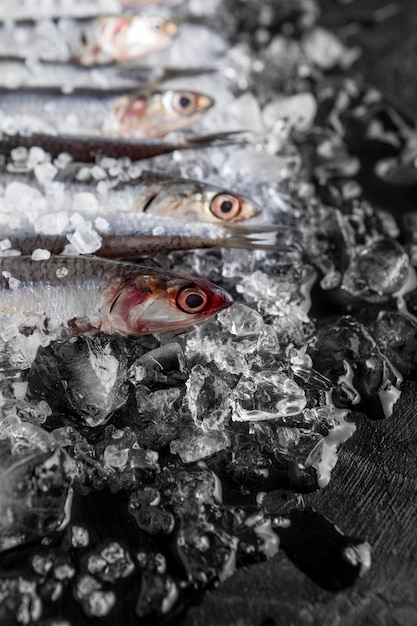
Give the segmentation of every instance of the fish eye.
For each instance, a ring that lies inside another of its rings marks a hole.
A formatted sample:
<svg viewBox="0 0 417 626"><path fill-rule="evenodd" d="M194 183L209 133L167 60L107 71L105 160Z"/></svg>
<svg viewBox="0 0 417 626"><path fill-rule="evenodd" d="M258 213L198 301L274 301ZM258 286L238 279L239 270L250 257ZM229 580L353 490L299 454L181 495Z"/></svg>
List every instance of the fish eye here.
<svg viewBox="0 0 417 626"><path fill-rule="evenodd" d="M229 221L237 217L241 210L241 204L238 198L229 194L222 193L217 195L213 198L211 202L210 209L213 215L223 220Z"/></svg>
<svg viewBox="0 0 417 626"><path fill-rule="evenodd" d="M191 114L195 111L196 103L196 99L195 95L187 92L181 92L174 95L172 103L174 109L179 113L187 115Z"/></svg>
<svg viewBox="0 0 417 626"><path fill-rule="evenodd" d="M207 304L208 300L208 296L205 292L198 288L192 287L186 287L179 291L178 295L177 293L176 303L179 308L186 313L197 313L204 309Z"/></svg>

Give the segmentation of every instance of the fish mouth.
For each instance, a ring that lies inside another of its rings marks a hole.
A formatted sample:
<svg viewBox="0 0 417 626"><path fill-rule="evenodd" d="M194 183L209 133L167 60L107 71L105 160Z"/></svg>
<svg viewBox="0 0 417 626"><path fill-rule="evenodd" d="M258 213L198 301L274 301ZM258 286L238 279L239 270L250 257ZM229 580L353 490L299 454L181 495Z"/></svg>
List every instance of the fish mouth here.
<svg viewBox="0 0 417 626"><path fill-rule="evenodd" d="M178 28L177 26L174 22L167 20L161 24L161 31L165 34L172 38L176 36L178 33Z"/></svg>
<svg viewBox="0 0 417 626"><path fill-rule="evenodd" d="M261 208L256 205L244 197L241 197L241 203L242 209L240 213L238 221L248 219L257 216L261 214Z"/></svg>
<svg viewBox="0 0 417 626"><path fill-rule="evenodd" d="M215 102L212 98L206 95L202 94L200 94L197 98L197 111L199 112L203 111L207 111L214 106Z"/></svg>

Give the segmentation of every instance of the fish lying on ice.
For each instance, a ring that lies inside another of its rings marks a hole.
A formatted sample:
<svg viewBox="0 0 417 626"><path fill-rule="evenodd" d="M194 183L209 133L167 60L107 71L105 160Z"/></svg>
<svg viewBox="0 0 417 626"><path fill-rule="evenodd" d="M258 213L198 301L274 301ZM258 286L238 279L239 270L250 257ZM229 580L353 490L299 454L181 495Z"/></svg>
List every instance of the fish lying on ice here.
<svg viewBox="0 0 417 626"><path fill-rule="evenodd" d="M124 15L104 15L91 19L73 21L64 24L47 20L41 21L34 24L20 24L12 28L4 26L0 30L0 57L6 58L12 56L27 59L39 59L66 62L70 61L86 66L92 66L138 59L148 54L168 47L177 33L177 26L171 21L159 16L128 14Z"/></svg>
<svg viewBox="0 0 417 626"><path fill-rule="evenodd" d="M207 319L232 304L232 298L225 290L205 280L175 273L142 267L138 265L82 256L78 257L52 257L48 260L36 261L29 257L7 258L0 259L0 326L6 328L14 324L18 333L31 334L34 330L57 337L68 336L81 333L99 333L130 335L138 335L184 328Z"/></svg>
<svg viewBox="0 0 417 626"><path fill-rule="evenodd" d="M190 221L201 221L222 224L232 224L252 218L262 211L248 196L214 185L196 180L178 177L161 172L143 171L138 178L127 181L110 181L104 186L105 194L98 193L96 180L79 181L77 174L83 174L81 167L70 164L66 169L60 170L54 180L65 183L65 197L68 201L72 210L77 210L77 194L86 192L94 195L102 210L129 212L145 213L150 216L161 216ZM4 176L0 176L0 182L7 181ZM65 204L63 208L69 208Z"/></svg>
<svg viewBox="0 0 417 626"><path fill-rule="evenodd" d="M88 214L88 219L72 220L68 214L46 214L30 223L28 219L21 218L19 227L8 228L4 223L0 226L0 257L10 256L29 255L38 249L45 250L53 254L94 254L105 258L120 259L136 258L180 250L208 249L224 247L230 248L256 249L277 252L287 251L290 249L279 244L280 226L255 225L246 227L238 225L225 227L215 224L200 222L187 222L171 218L132 213L114 214L101 212ZM56 235L55 222L61 231Z"/></svg>
<svg viewBox="0 0 417 626"><path fill-rule="evenodd" d="M65 0L2 0L0 7L0 21L27 22L33 23L42 19L57 19L61 18L84 19L90 17L98 16L103 13L110 14L120 14L125 8L134 9L139 9L151 4L156 5L171 5L179 4L179 0L73 0L69 2Z"/></svg>
<svg viewBox="0 0 417 626"><path fill-rule="evenodd" d="M83 66L78 63L46 61L35 59L27 60L17 57L0 58L0 88L16 89L22 87L59 89L64 92L68 93L76 89L113 90L137 90L148 91L156 89L165 81L180 77L211 73L215 71L212 67L170 67L142 65L134 61L130 61L122 63L110 63L99 67Z"/></svg>
<svg viewBox="0 0 417 626"><path fill-rule="evenodd" d="M167 89L146 93L134 91L124 93L117 90L78 89L64 94L60 89L46 88L0 89L0 112L4 117L3 125L12 123L17 129L37 132L73 134L88 136L104 136L134 139L139 138L158 138L163 137L170 132L188 127L203 113L213 106L214 102L209 96L193 91Z"/></svg>
<svg viewBox="0 0 417 626"><path fill-rule="evenodd" d="M31 133L27 135L18 133L11 134L3 132L0 136L0 154L8 158L16 147L30 148L36 146L41 148L55 159L62 153L67 153L76 161L83 163L93 163L99 158L105 156L116 158L126 157L133 161L138 161L179 150L216 145L225 145L237 142L241 131L215 133L207 135L192 137L177 138L171 141L166 141L154 139L140 139L131 141L106 137L94 137L88 138L76 135L55 135L43 133Z"/></svg>

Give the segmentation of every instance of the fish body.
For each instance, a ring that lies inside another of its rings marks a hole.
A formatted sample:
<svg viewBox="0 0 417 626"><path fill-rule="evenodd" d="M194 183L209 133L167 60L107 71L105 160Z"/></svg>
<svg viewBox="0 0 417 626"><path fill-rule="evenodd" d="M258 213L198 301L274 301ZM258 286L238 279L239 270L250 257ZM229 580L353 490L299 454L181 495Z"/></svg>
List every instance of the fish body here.
<svg viewBox="0 0 417 626"><path fill-rule="evenodd" d="M97 180L81 182L77 179L77 169L70 165L67 169L59 172L54 181L66 183L65 191L66 197L71 198L71 207L76 209L76 194L81 192L96 193L97 201L103 209L113 209L117 206L120 211L131 211L152 216L161 216L193 222L200 221L218 224L232 224L252 218L260 213L260 209L248 196L214 185L196 180L177 177L161 172L144 171L138 178L127 181L108 181L103 195L97 194Z"/></svg>
<svg viewBox="0 0 417 626"><path fill-rule="evenodd" d="M0 27L0 57L7 57L11 55L24 59L39 59L48 61L73 62L86 66L100 66L104 64L121 62L140 58L169 46L177 32L177 28L174 23L159 16L141 15L102 15L93 19L73 20L42 20L33 24L19 24L11 28L7 26Z"/></svg>
<svg viewBox="0 0 417 626"><path fill-rule="evenodd" d="M26 0L2 0L0 7L0 21L27 22L32 23L41 19L57 19L61 18L84 19L102 14L120 14L124 8L139 9L149 5L171 4L179 4L178 0L72 0L70 3L66 0Z"/></svg>
<svg viewBox="0 0 417 626"><path fill-rule="evenodd" d="M98 68L82 66L77 63L71 63L45 62L12 57L7 58L3 57L0 61L0 86L12 89L22 87L62 89L68 92L77 88L91 88L107 90L113 88L122 90L155 88L163 76L163 71L159 68L135 67L124 67L120 65L109 65Z"/></svg>
<svg viewBox="0 0 417 626"><path fill-rule="evenodd" d="M94 254L102 257L116 259L136 258L174 251L226 247L279 251L283 248L276 243L276 236L280 229L276 226L244 227L226 227L204 222L185 222L177 219L131 213L101 213L88 213L88 220L70 220L68 215L56 214L46 214L31 221L23 216L18 227L10 228L3 222L0 229L0 257L30 255L37 249L44 249L53 254ZM56 221L56 215L60 215L58 221L60 232L51 232L51 227ZM67 224L63 227L63 216Z"/></svg>
<svg viewBox="0 0 417 626"><path fill-rule="evenodd" d="M209 109L214 103L212 99L205 95L197 92L167 89L148 93L133 91L125 93L115 90L78 89L64 94L60 89L46 88L22 88L17 90L0 89L0 111L3 116L3 123L11 123L20 130L48 133L82 134L86 136L104 136L134 139L139 138L159 138L174 130L184 128L192 124L200 114Z"/></svg>
<svg viewBox="0 0 417 626"><path fill-rule="evenodd" d="M74 62L64 62L45 61L34 59L24 59L10 55L6 57L0 57L0 88L16 89L21 87L58 89L65 93L69 93L77 89L94 89L96 96L98 90L110 91L117 90L141 90L142 93L157 89L162 82L180 77L211 73L215 69L207 67L164 67L160 65L144 65L134 61L123 63L111 63L97 67L84 66Z"/></svg>
<svg viewBox="0 0 417 626"><path fill-rule="evenodd" d="M85 332L130 335L138 335L184 328L208 318L232 304L232 298L227 292L213 284L198 278L144 267L134 264L117 262L83 256L77 257L52 257L47 260L35 261L29 257L7 258L0 259L0 320L3 327L11 320L20 332L29 333L35 330L58 337L68 336Z"/></svg>
<svg viewBox="0 0 417 626"><path fill-rule="evenodd" d="M125 140L108 137L92 137L88 138L78 135L55 135L47 133L5 133L0 134L0 154L9 159L14 148L23 147L27 148L40 147L54 159L62 153L68 153L73 160L82 163L94 163L103 156L114 158L127 158L133 161L139 161L175 151L199 147L207 147L215 145L226 145L236 142L236 135L241 133L232 132L218 133L193 137L180 138L170 141L151 139Z"/></svg>

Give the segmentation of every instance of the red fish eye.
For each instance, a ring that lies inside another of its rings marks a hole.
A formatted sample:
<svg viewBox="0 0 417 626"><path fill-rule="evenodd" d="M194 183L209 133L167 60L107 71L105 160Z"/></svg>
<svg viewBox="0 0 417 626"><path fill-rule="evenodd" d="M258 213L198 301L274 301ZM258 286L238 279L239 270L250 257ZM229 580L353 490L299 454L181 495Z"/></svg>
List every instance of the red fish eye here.
<svg viewBox="0 0 417 626"><path fill-rule="evenodd" d="M185 92L175 94L173 100L172 104L174 109L183 114L191 114L194 112L196 105L196 98L192 93Z"/></svg>
<svg viewBox="0 0 417 626"><path fill-rule="evenodd" d="M213 215L223 220L229 221L237 217L241 210L241 204L238 198L229 194L219 194L213 198L211 202L210 208Z"/></svg>
<svg viewBox="0 0 417 626"><path fill-rule="evenodd" d="M180 309L186 313L197 313L204 309L207 304L208 300L208 296L205 292L198 288L193 287L189 287L181 290L178 294L176 300L177 305Z"/></svg>

